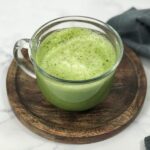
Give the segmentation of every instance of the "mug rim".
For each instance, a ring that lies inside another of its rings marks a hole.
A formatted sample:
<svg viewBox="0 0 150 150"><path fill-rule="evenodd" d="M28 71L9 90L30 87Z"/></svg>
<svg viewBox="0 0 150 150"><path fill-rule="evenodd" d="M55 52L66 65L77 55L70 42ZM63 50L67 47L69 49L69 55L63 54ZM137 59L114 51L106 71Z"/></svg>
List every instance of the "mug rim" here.
<svg viewBox="0 0 150 150"><path fill-rule="evenodd" d="M120 62L122 59L124 51L124 48L123 43L120 36L116 30L111 26L109 24L105 23L102 21L91 17L83 16L62 16L64 17L59 17L50 21L47 22L40 27L36 30L31 38L31 40L29 44L30 50L31 48L30 57L32 62L39 70L43 75L47 77L55 80L60 82L69 83L87 83L92 82L103 79L113 72L118 66L120 63ZM82 80L73 80L63 79L52 75L48 73L38 65L32 56L32 48L31 44L34 40L39 32L46 27L46 25L54 23L58 23L62 20L65 20L62 22L68 21L66 22L73 21L80 21L84 22L83 18L84 19L91 21L89 22L94 22L98 24L100 24L107 27L116 37L120 47L119 55L115 63L107 70L103 73L98 76L97 76L93 78Z"/></svg>

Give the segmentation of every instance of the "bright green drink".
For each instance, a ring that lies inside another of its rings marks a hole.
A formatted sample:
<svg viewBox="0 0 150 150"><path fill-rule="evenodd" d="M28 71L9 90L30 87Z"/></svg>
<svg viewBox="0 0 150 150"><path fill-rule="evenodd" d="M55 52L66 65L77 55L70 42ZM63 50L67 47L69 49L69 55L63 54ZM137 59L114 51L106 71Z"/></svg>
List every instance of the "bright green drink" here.
<svg viewBox="0 0 150 150"><path fill-rule="evenodd" d="M98 77L107 71L115 64L116 60L116 53L114 48L112 44L105 36L94 31L86 28L79 28L68 28L54 31L46 36L41 42L38 48L36 55L36 62L40 68L50 75L63 80L80 81L87 80ZM38 84L41 90L48 101L61 108L68 110L74 110L79 111L88 109L94 106L100 102L104 100L111 86L112 81L113 77L113 73L101 80L85 83L70 83L60 82L56 80L50 79L44 76L38 71L36 70Z"/></svg>

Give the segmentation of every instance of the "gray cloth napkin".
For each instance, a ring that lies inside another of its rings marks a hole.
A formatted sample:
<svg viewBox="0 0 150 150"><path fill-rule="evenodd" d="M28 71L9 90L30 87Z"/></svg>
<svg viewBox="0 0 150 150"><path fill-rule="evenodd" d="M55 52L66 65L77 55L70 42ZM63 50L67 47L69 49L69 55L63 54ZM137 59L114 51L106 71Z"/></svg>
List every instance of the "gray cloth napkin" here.
<svg viewBox="0 0 150 150"><path fill-rule="evenodd" d="M123 40L127 45L133 49L139 54L146 57L150 58L150 9L145 9L139 10L135 8L132 8L123 13L110 19L107 23L111 25L119 33Z"/></svg>
<svg viewBox="0 0 150 150"><path fill-rule="evenodd" d="M150 136L149 136L144 139L145 143L146 150L150 150Z"/></svg>

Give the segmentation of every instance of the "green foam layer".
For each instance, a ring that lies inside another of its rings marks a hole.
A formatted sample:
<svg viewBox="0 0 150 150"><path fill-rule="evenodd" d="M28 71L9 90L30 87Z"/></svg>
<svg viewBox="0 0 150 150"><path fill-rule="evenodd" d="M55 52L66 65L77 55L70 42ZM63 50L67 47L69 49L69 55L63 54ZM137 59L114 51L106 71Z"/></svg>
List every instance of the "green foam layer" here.
<svg viewBox="0 0 150 150"><path fill-rule="evenodd" d="M116 56L114 48L110 41L105 37L91 30L83 28L65 28L67 29L60 30L53 32L47 36L46 37L41 43L38 49L36 56L36 61L39 66L49 74L50 74L56 77L69 80L84 80L96 77L105 72L114 64L116 60Z"/></svg>

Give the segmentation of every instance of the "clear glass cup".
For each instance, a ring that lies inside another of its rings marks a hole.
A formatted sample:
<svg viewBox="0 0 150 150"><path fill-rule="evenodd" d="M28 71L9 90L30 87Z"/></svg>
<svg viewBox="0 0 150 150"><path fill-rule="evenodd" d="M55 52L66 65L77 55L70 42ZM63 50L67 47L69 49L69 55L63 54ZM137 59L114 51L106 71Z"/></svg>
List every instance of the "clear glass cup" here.
<svg viewBox="0 0 150 150"><path fill-rule="evenodd" d="M123 46L122 41L117 32L111 27L107 24L95 19L87 17L79 16L69 16L67 17L58 18L47 23L40 27L34 34L31 39L22 39L16 42L14 49L14 57L17 63L20 67L22 69L30 76L36 79L38 85L46 100L51 103L60 108L71 111L81 111L89 109L95 106L104 100L110 90L112 83L115 71L121 60L123 55L123 50L124 50ZM45 36L53 31L60 29L67 28L71 27L77 27L88 28L92 30L96 30L104 35L108 38L115 48L116 56L116 61L114 65L107 71L97 77L86 80L66 80L58 78L52 75L47 73L37 64L35 60L38 47ZM25 53L27 49L28 53Z"/></svg>

